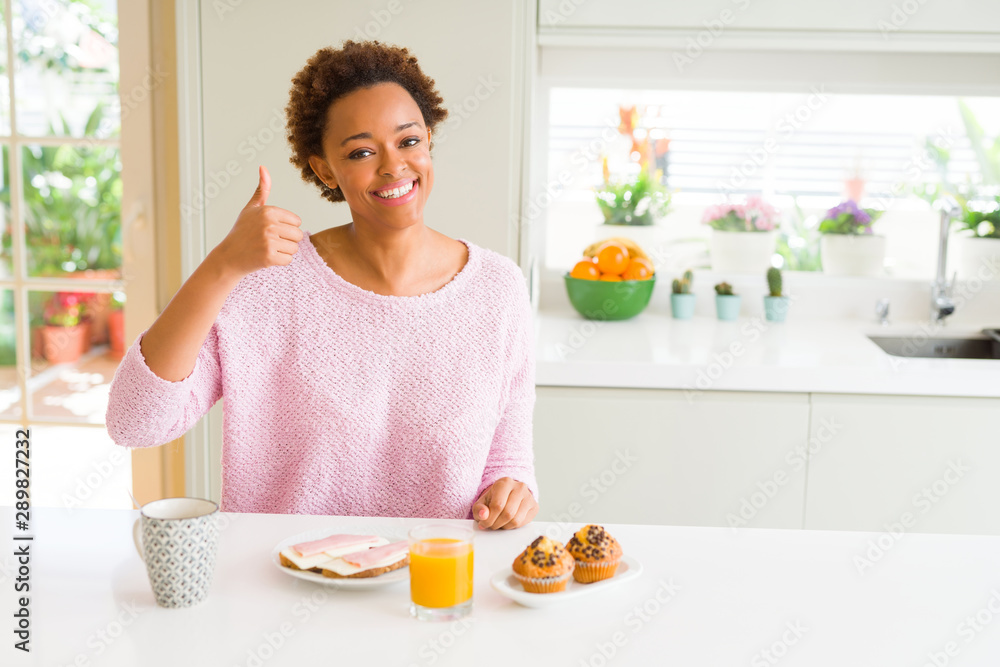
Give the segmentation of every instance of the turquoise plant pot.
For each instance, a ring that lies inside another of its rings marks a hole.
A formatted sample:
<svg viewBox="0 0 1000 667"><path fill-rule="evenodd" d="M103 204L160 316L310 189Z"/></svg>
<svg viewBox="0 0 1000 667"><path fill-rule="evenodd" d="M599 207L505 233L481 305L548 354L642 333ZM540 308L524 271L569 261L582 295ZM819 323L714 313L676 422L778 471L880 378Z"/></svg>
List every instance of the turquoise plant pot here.
<svg viewBox="0 0 1000 667"><path fill-rule="evenodd" d="M787 313L790 303L790 298L787 296L776 297L770 296L764 296L765 317L767 321L776 322L784 322L786 318Z"/></svg>
<svg viewBox="0 0 1000 667"><path fill-rule="evenodd" d="M716 294L716 312L719 320L728 321L737 320L740 312L741 299L741 295L724 295Z"/></svg>
<svg viewBox="0 0 1000 667"><path fill-rule="evenodd" d="M693 317L695 306L695 294L680 294L672 293L670 298L672 315L674 319L688 320Z"/></svg>

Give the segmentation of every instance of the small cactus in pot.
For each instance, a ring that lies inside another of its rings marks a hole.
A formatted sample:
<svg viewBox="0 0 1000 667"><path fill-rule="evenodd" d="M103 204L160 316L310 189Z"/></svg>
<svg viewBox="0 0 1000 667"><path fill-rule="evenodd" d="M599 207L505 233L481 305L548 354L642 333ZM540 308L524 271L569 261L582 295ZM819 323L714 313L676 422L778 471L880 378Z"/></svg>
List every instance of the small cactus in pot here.
<svg viewBox="0 0 1000 667"><path fill-rule="evenodd" d="M741 296L734 294L732 286L726 282L720 282L714 286L716 294L716 311L718 319L724 321L732 321L738 318L740 310Z"/></svg>
<svg viewBox="0 0 1000 667"><path fill-rule="evenodd" d="M680 279L674 279L672 282L671 305L672 316L676 319L690 319L693 317L695 302L695 296L691 291L693 283L693 272L687 269Z"/></svg>
<svg viewBox="0 0 1000 667"><path fill-rule="evenodd" d="M768 269L766 276L768 287L769 295L764 297L765 316L768 321L777 322L784 322L786 317L789 306L790 298L783 293L783 280L781 272L778 268L772 267Z"/></svg>
<svg viewBox="0 0 1000 667"><path fill-rule="evenodd" d="M689 270L684 272L684 273L680 279L674 279L672 282L672 294L691 294L691 286L693 282L693 272Z"/></svg>
<svg viewBox="0 0 1000 667"><path fill-rule="evenodd" d="M779 297L783 296L782 292L783 282L781 271L775 267L770 267L766 274L767 283L771 297Z"/></svg>

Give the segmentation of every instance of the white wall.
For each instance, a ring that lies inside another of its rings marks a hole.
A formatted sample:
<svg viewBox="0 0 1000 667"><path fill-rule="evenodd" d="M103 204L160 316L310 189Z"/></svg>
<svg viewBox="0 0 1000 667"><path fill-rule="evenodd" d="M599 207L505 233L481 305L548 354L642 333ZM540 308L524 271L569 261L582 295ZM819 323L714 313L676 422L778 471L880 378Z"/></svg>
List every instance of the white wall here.
<svg viewBox="0 0 1000 667"><path fill-rule="evenodd" d="M522 128L526 58L530 54L535 6L532 0L469 3L456 0L378 0L367 2L300 0L294 3L205 0L197 13L188 6L178 6L180 76L192 82L181 94L181 137L188 137L182 171L183 243L186 249L185 276L225 236L256 187L258 163L267 166L273 180L269 203L296 212L303 220L303 228L313 233L351 221L347 203L333 204L321 198L314 187L301 181L297 169L290 163L284 116L292 77L320 47L339 46L346 39L371 39L408 48L442 95L451 115L434 136L435 187L425 209L425 224L453 238L463 238L517 259L519 244L517 225L510 222L520 203L523 146L527 140ZM193 428L187 437L189 492L219 499L222 401L210 413L205 426Z"/></svg>
<svg viewBox="0 0 1000 667"><path fill-rule="evenodd" d="M347 203L333 204L322 199L315 188L301 181L296 168L288 162L290 150L284 136L284 111L292 77L320 47L337 46L345 39L372 39L409 48L437 86L451 115L434 139L435 186L425 212L426 224L452 237L464 237L508 255L517 251L507 223L519 181L520 124L513 112L521 102L520 62L515 48L528 2L464 3L457 0L364 2L324 1L216 3L202 2L201 26L204 163L208 182L230 162L238 173L205 206L207 247L213 247L223 238L256 186L258 162L268 167L274 181L269 203L294 211L302 217L305 229L315 232L351 221ZM220 12L228 3L238 6ZM261 151L251 143L255 136Z"/></svg>

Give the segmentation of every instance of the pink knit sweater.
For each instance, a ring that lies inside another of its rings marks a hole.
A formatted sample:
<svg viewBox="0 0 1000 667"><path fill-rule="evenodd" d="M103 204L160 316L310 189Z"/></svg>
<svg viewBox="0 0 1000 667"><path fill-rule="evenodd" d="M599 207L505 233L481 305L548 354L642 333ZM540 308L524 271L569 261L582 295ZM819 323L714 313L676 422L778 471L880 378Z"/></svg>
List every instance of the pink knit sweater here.
<svg viewBox="0 0 1000 667"><path fill-rule="evenodd" d="M129 348L112 381L106 420L112 441L127 448L159 445L180 437L223 397L222 511L413 517L470 518L473 503L488 486L505 475L526 483L537 499L532 450L532 415L535 396L534 332L526 284L516 264L504 256L459 238L469 249L468 262L451 281L433 293L409 297L379 295L344 280L325 264L306 233L290 265L265 268L246 276L228 296L201 349L191 375L178 382L167 381L149 370L139 348L144 331Z"/></svg>

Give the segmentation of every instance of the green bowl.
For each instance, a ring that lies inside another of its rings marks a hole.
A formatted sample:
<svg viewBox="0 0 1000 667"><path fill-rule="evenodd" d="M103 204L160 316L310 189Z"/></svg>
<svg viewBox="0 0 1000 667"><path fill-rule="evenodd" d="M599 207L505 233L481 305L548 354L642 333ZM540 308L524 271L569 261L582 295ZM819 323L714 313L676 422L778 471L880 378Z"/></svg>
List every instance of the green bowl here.
<svg viewBox="0 0 1000 667"><path fill-rule="evenodd" d="M574 308L585 318L597 320L624 320L634 317L643 311L649 303L656 279L655 274L650 280L636 280L615 282L594 280L576 279L567 272L564 276L569 299Z"/></svg>

